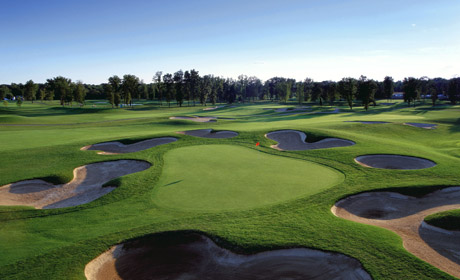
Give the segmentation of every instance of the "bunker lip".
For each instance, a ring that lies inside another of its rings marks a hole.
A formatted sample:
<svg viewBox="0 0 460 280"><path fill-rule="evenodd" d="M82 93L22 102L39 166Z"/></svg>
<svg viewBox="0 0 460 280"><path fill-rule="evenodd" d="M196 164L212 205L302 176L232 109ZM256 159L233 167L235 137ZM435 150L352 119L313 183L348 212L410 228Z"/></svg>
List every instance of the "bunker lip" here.
<svg viewBox="0 0 460 280"><path fill-rule="evenodd" d="M437 124L420 123L404 123L404 125L406 125L420 128L429 129L436 129L437 125Z"/></svg>
<svg viewBox="0 0 460 280"><path fill-rule="evenodd" d="M433 192L420 198L412 197L392 192L370 192L353 195L339 201L330 210L338 217L357 222L381 227L393 231L402 238L404 248L419 258L452 275L460 278L460 232L441 229L427 224L423 222L426 216L440 212L460 208L460 187L451 187Z"/></svg>
<svg viewBox="0 0 460 280"><path fill-rule="evenodd" d="M188 120L198 122L216 122L217 120L217 118L215 117L197 117L199 116L193 117L184 117L179 116L175 117L171 117L168 119L183 120Z"/></svg>
<svg viewBox="0 0 460 280"><path fill-rule="evenodd" d="M100 143L86 146L82 147L81 150L99 150L98 154L109 155L124 153L128 153L141 151L161 145L171 143L177 141L177 138L171 137L163 137L159 138L154 138L145 140L131 144L126 145L122 143L117 141Z"/></svg>
<svg viewBox="0 0 460 280"><path fill-rule="evenodd" d="M376 154L374 155L364 155L356 157L354 161L362 166L370 168L391 169L408 170L412 170L423 169L432 167L436 166L436 163L430 160L423 158L402 155L382 154Z"/></svg>
<svg viewBox="0 0 460 280"><path fill-rule="evenodd" d="M277 145L273 145L270 147L283 151L283 150L294 151L318 149L350 146L355 144L355 142L348 140L337 138L327 138L313 143L309 143L305 142L306 136L304 132L293 130L282 130L266 133L264 136L279 143Z"/></svg>
<svg viewBox="0 0 460 280"><path fill-rule="evenodd" d="M157 276L153 279L287 279L303 277L301 279L372 279L357 260L342 254L304 248L283 249L263 252L250 255L237 254L219 246L203 234L186 232L170 232L155 235L117 245L88 263L85 268L85 275L87 279L151 279L152 275Z"/></svg>
<svg viewBox="0 0 460 280"><path fill-rule="evenodd" d="M4 205L8 206L19 205L31 206L40 209L59 208L75 206L91 202L115 189L115 187L102 187L103 184L113 179L126 175L147 169L151 166L148 162L136 160L116 160L89 164L75 168L73 172L74 176L73 180L68 183L60 185L56 185L40 180L27 180L5 185L0 187L0 205Z"/></svg>
<svg viewBox="0 0 460 280"><path fill-rule="evenodd" d="M198 130L180 131L175 133L182 134L196 137L207 138L214 138L219 139L226 138L230 138L238 136L238 133L233 131L214 131L211 129L200 129Z"/></svg>

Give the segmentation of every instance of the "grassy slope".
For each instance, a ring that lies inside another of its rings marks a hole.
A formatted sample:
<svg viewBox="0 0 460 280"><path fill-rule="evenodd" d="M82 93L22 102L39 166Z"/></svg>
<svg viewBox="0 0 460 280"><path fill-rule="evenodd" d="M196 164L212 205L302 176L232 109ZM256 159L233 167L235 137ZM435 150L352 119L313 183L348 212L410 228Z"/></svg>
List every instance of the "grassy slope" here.
<svg viewBox="0 0 460 280"><path fill-rule="evenodd" d="M456 210L447 211L439 213L434 214L427 217L425 219L426 222L434 226L442 228L449 230L454 230L459 231L460 229L460 209L456 209Z"/></svg>
<svg viewBox="0 0 460 280"><path fill-rule="evenodd" d="M148 171L126 176L117 181L120 187L104 197L91 203L77 207L46 210L32 210L0 206L0 278L39 279L82 279L84 265L111 245L133 237L168 230L195 229L220 237L220 242L238 251L248 252L280 247L303 246L341 252L359 259L375 279L449 279L447 275L416 258L404 250L398 237L389 231L336 218L330 212L331 205L339 199L353 193L374 189L411 187L410 190L423 190L442 185L460 185L458 167L460 159L459 146L458 108L435 110L410 109L392 110L382 106L365 113L358 109L355 113L288 116L245 116L253 114L265 114L267 105L247 106L204 112L201 108L114 110L99 111L80 114L66 113L55 116L48 111L49 107L33 105L35 117L27 113L29 103L20 108L13 108L6 114L0 116L0 123L3 117L13 118L20 113L25 119L22 123L36 123L95 122L102 118L115 120L133 118L138 119L66 126L40 126L28 127L0 126L0 142L9 144L0 146L2 157L0 164L0 185L28 178L45 177L54 181L70 181L74 167L92 162L121 158L144 159L155 165ZM254 149L257 141L261 142L260 150L268 154L311 161L338 169L346 175L345 181L335 187L296 200L251 210L198 213L164 208L154 203L155 189L163 167L163 154L181 147L206 144L227 144ZM266 132L286 128L300 130L316 134L347 138L358 144L351 147L299 152L281 152L268 148L274 142L263 137ZM425 157L439 163L436 167L424 170L404 171L367 169L353 163L354 156L368 153L395 153ZM92 151L79 151L80 147L88 144L118 139L133 140L166 135L178 137L180 141L133 154L112 156L101 156ZM175 131L199 128L229 129L241 132L238 137L230 139L202 139L174 134ZM237 120L225 120L207 124L167 120L168 115L223 115L225 110L229 110L228 116L236 116ZM427 130L400 125L405 121L439 123L439 129ZM342 122L346 120L365 120L388 120L391 124L369 125Z"/></svg>

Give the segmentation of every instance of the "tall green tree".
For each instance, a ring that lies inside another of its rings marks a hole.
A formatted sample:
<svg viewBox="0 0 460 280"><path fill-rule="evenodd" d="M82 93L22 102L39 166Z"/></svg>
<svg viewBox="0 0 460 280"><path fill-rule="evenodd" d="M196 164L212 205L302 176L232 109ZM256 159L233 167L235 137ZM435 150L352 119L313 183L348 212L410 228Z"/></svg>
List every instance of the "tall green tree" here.
<svg viewBox="0 0 460 280"><path fill-rule="evenodd" d="M200 91L201 93L201 78L199 74L199 72L194 69L193 68L190 72L190 89L191 97L193 101L193 106L195 106L195 103L197 99L201 96Z"/></svg>
<svg viewBox="0 0 460 280"><path fill-rule="evenodd" d="M175 98L175 91L173 75L168 73L164 75L163 74L164 93L165 98L167 103L169 108L171 100Z"/></svg>
<svg viewBox="0 0 460 280"><path fill-rule="evenodd" d="M314 83L313 79L307 77L303 82L304 88L304 101L308 101L311 97L314 84Z"/></svg>
<svg viewBox="0 0 460 280"><path fill-rule="evenodd" d="M5 85L4 85L0 87L0 100L4 100L10 93L10 92L9 88Z"/></svg>
<svg viewBox="0 0 460 280"><path fill-rule="evenodd" d="M177 103L181 108L183 103L184 97L184 74L182 70L178 70L180 71L175 72L173 78L175 89L175 96Z"/></svg>
<svg viewBox="0 0 460 280"><path fill-rule="evenodd" d="M199 98L200 98L200 103L204 106L206 106L206 103L208 98L212 91L212 78L210 75L206 75L202 77L201 82L201 90Z"/></svg>
<svg viewBox="0 0 460 280"><path fill-rule="evenodd" d="M375 102L374 97L375 93L377 89L377 85L375 81L370 79L367 79L367 77L362 75L358 81L357 92L357 96L361 101L361 102L367 112L370 102Z"/></svg>
<svg viewBox="0 0 460 280"><path fill-rule="evenodd" d="M155 89L155 95L157 96L161 107L163 98L162 85L162 76L163 72L161 71L157 71L152 79L153 83L154 81Z"/></svg>
<svg viewBox="0 0 460 280"><path fill-rule="evenodd" d="M447 94L450 101L452 105L455 105L460 98L460 78L453 78L449 80Z"/></svg>
<svg viewBox="0 0 460 280"><path fill-rule="evenodd" d="M390 99L391 99L392 96L394 92L394 82L392 77L388 76L387 75L384 79L383 84L383 90L385 98Z"/></svg>
<svg viewBox="0 0 460 280"><path fill-rule="evenodd" d="M122 86L123 98L125 104L129 106L132 106L132 98L133 96L137 96L138 92L138 90L139 78L134 75L128 74L127 74L123 76Z"/></svg>
<svg viewBox="0 0 460 280"><path fill-rule="evenodd" d="M419 93L418 94L418 89L419 83L417 79L412 77L408 77L410 78L404 78L403 84L402 88L403 86L404 101L408 103L408 106L410 106L410 103L413 102L415 107L415 101Z"/></svg>
<svg viewBox="0 0 460 280"><path fill-rule="evenodd" d="M44 89L43 87L39 89L39 97L41 101L44 101L46 97L46 92L45 87Z"/></svg>
<svg viewBox="0 0 460 280"><path fill-rule="evenodd" d="M72 85L71 79L66 78L61 76L59 76L52 79L47 79L47 87L50 93L52 92L53 93L53 97L56 96L61 102L62 107L66 104L71 104L73 97L71 90L71 83Z"/></svg>
<svg viewBox="0 0 460 280"><path fill-rule="evenodd" d="M37 85L31 80L28 80L24 86L24 99L33 103L33 102L36 98L37 89Z"/></svg>
<svg viewBox="0 0 460 280"><path fill-rule="evenodd" d="M105 93L107 101L112 105L112 108L114 108L115 100L114 96L114 92L111 84L109 83L105 84L103 84L104 93Z"/></svg>
<svg viewBox="0 0 460 280"><path fill-rule="evenodd" d="M83 84L82 81L77 81L77 82L73 87L73 97L75 101L76 102L80 104L80 106L83 106L85 102L86 90L86 89Z"/></svg>
<svg viewBox="0 0 460 280"><path fill-rule="evenodd" d="M348 77L349 78L344 78L340 81L338 83L338 90L341 97L345 99L347 102L350 109L353 109L353 100L355 99L357 91L357 82L354 78Z"/></svg>
<svg viewBox="0 0 460 280"><path fill-rule="evenodd" d="M188 100L188 106L190 106L191 96L191 75L189 71L188 70L184 72L183 84L184 98Z"/></svg>

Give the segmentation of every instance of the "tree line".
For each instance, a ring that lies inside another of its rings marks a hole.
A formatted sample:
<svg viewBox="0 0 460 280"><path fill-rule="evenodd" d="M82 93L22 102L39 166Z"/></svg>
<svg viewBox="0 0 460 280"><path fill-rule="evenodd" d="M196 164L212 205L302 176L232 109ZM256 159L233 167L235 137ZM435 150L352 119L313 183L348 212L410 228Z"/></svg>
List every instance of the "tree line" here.
<svg viewBox="0 0 460 280"><path fill-rule="evenodd" d="M83 106L86 99L106 99L113 107L126 106L131 106L134 99L157 100L162 106L165 102L170 108L172 100L176 102L177 106L191 106L221 103L248 102L259 100L266 100L284 102L294 98L300 105L306 102L316 102L321 105L326 104L332 105L338 101L345 101L351 109L357 102L367 110L370 105L375 105L376 99L391 99L395 92L403 92L404 101L410 106L418 100L430 98L434 107L438 99L438 95L446 96L453 105L460 100L460 78L453 78L449 80L441 78L431 79L427 77L418 78L408 77L401 81L394 81L392 77L386 76L382 82L362 76L358 79L346 77L338 81L326 81L316 82L309 78L299 81L293 79L281 77L274 77L265 81L253 76L240 75L237 79L219 77L212 75L200 76L199 72L193 69L185 72L181 70L171 73L156 72L150 83L146 83L134 75L127 74L122 77L114 76L108 78L107 82L99 85L89 85L60 76L48 80L43 84L37 84L30 80L23 84L1 85L0 90L0 99L16 97L27 101L42 100L60 100L61 105L71 105L75 102Z"/></svg>

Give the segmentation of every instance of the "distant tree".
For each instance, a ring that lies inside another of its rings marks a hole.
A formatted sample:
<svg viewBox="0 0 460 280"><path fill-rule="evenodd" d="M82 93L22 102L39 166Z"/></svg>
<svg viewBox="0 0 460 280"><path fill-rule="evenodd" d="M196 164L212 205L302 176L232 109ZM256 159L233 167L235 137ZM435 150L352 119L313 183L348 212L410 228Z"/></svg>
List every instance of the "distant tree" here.
<svg viewBox="0 0 460 280"><path fill-rule="evenodd" d="M357 91L357 81L353 78L347 77L349 78L344 78L339 82L338 83L338 91L342 98L344 98L347 102L350 109L353 109L353 101L355 98Z"/></svg>
<svg viewBox="0 0 460 280"><path fill-rule="evenodd" d="M175 92L173 75L168 73L163 76L163 82L165 91L164 92L165 98L167 103L169 108L171 100L175 98Z"/></svg>
<svg viewBox="0 0 460 280"><path fill-rule="evenodd" d="M332 106L337 97L337 86L335 82L331 81L327 81L323 83L323 87L325 94L326 92L326 97L329 102L330 106Z"/></svg>
<svg viewBox="0 0 460 280"><path fill-rule="evenodd" d="M44 101L46 97L46 92L45 88L40 88L39 91L39 97L41 101Z"/></svg>
<svg viewBox="0 0 460 280"><path fill-rule="evenodd" d="M146 84L142 81L141 80L140 91L141 95L144 99L148 100L149 98L149 89L147 85L148 84Z"/></svg>
<svg viewBox="0 0 460 280"><path fill-rule="evenodd" d="M304 81L303 83L304 85L304 101L308 101L311 97L314 84L314 83L313 79L307 77Z"/></svg>
<svg viewBox="0 0 460 280"><path fill-rule="evenodd" d="M22 97L18 97L16 101L16 105L19 107L21 107L21 106L23 102Z"/></svg>
<svg viewBox="0 0 460 280"><path fill-rule="evenodd" d="M183 84L184 98L188 100L188 106L190 106L191 96L191 76L189 71L185 71L184 74L183 80Z"/></svg>
<svg viewBox="0 0 460 280"><path fill-rule="evenodd" d="M132 96L137 96L138 92L137 90L139 82L139 78L134 75L127 74L123 76L122 87L123 96L124 102L127 105L132 106Z"/></svg>
<svg viewBox="0 0 460 280"><path fill-rule="evenodd" d="M47 89L48 87L50 94L51 92L53 93L53 97L56 96L61 101L61 105L64 106L65 104L69 104L73 101L73 96L71 90L71 79L66 78L61 76L59 76L52 79L47 79Z"/></svg>
<svg viewBox="0 0 460 280"><path fill-rule="evenodd" d="M410 106L410 103L413 102L415 107L415 101L418 95L418 81L416 78L410 77L408 78L404 78L403 85L404 101L408 103L408 106Z"/></svg>
<svg viewBox="0 0 460 280"><path fill-rule="evenodd" d="M450 101L452 105L455 105L459 99L460 97L460 78L453 78L449 80L447 94Z"/></svg>
<svg viewBox="0 0 460 280"><path fill-rule="evenodd" d="M10 88L11 92L12 95L17 98L19 97L23 97L24 95L24 87L22 83L18 84L12 83Z"/></svg>
<svg viewBox="0 0 460 280"><path fill-rule="evenodd" d="M121 102L121 97L119 93L114 93L114 104L117 109L120 104Z"/></svg>
<svg viewBox="0 0 460 280"><path fill-rule="evenodd" d="M9 88L6 86L4 85L0 87L0 100L4 100L10 93L11 95Z"/></svg>
<svg viewBox="0 0 460 280"><path fill-rule="evenodd" d="M201 82L201 90L199 98L200 98L200 103L204 106L206 106L206 103L209 95L211 94L212 90L212 78L210 75L206 75L202 77Z"/></svg>
<svg viewBox="0 0 460 280"><path fill-rule="evenodd" d="M374 99L374 95L377 88L377 83L373 80L367 79L367 77L362 75L358 81L357 91L357 95L365 109L367 112L370 102L375 102Z"/></svg>
<svg viewBox="0 0 460 280"><path fill-rule="evenodd" d="M195 103L196 99L200 97L201 87L201 79L199 73L199 72L194 69L193 68L190 72L190 89L191 97L193 101L193 106L195 106Z"/></svg>
<svg viewBox="0 0 460 280"><path fill-rule="evenodd" d="M105 93L107 101L112 105L112 108L114 108L114 94L112 86L109 82L108 84L103 84L104 93Z"/></svg>
<svg viewBox="0 0 460 280"><path fill-rule="evenodd" d="M3 101L3 106L7 107L8 105L8 101L4 100Z"/></svg>
<svg viewBox="0 0 460 280"><path fill-rule="evenodd" d="M32 101L32 104L35 99L36 99L37 86L32 80L28 80L24 86L24 99L28 101Z"/></svg>
<svg viewBox="0 0 460 280"><path fill-rule="evenodd" d="M313 85L312 91L312 95L311 99L314 101L319 101L321 107L323 104L323 89L321 83L317 82L316 81Z"/></svg>
<svg viewBox="0 0 460 280"><path fill-rule="evenodd" d="M162 104L163 95L162 88L162 76L163 72L161 71L157 71L155 75L152 79L153 83L154 81L155 88L154 90L158 99L160 103L160 107Z"/></svg>
<svg viewBox="0 0 460 280"><path fill-rule="evenodd" d="M54 91L53 89L45 88L46 95L45 98L46 100L50 101L54 100L54 95L55 97Z"/></svg>
<svg viewBox="0 0 460 280"><path fill-rule="evenodd" d="M180 71L175 72L173 78L175 89L175 96L177 104L181 107L183 103L184 97L184 83L183 85L184 79L184 74L182 70L178 70Z"/></svg>
<svg viewBox="0 0 460 280"><path fill-rule="evenodd" d="M83 106L84 102L85 104L86 89L83 84L82 81L77 81L77 82L73 87L73 97L76 102L80 104L80 106Z"/></svg>
<svg viewBox="0 0 460 280"><path fill-rule="evenodd" d="M436 86L434 81L432 80L430 80L428 87L428 92L430 95L431 100L432 102L432 106L435 106L437 101L438 97Z"/></svg>
<svg viewBox="0 0 460 280"><path fill-rule="evenodd" d="M297 82L296 85L296 94L297 100L300 106L303 102L305 98L304 97L305 92L304 89L305 87L303 82Z"/></svg>
<svg viewBox="0 0 460 280"><path fill-rule="evenodd" d="M387 75L384 79L383 84L383 90L385 98L390 99L391 99L394 92L394 82L392 77L388 76Z"/></svg>

